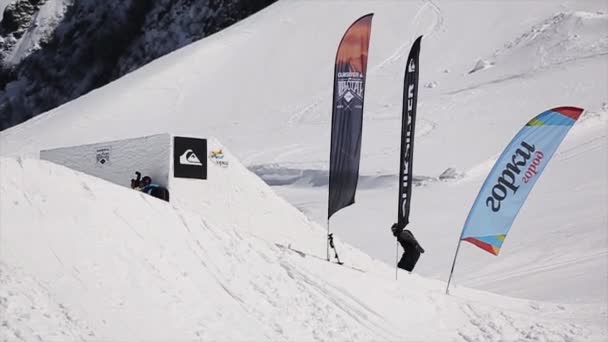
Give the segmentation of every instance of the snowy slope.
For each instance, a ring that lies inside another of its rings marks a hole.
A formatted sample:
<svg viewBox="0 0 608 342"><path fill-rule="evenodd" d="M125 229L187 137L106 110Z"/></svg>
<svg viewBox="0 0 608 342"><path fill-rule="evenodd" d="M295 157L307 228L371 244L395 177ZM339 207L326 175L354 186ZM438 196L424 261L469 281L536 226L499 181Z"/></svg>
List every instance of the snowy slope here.
<svg viewBox="0 0 608 342"><path fill-rule="evenodd" d="M58 25L64 14L71 0L61 0L57 1L48 1L43 4L32 19L31 23L24 33L16 42L8 52L3 57L3 63L10 65L15 65L25 58L35 50L39 49L42 41L47 40Z"/></svg>
<svg viewBox="0 0 608 342"><path fill-rule="evenodd" d="M40 49L40 45L44 42L49 40L53 32L58 26L72 0L53 0L55 1L33 2L13 10L13 15L20 18L19 24L11 29L7 28L10 24L3 28L3 33L0 39L2 42L2 64L7 67L12 67L16 65L35 51ZM5 7L10 4L17 1L9 1L0 3L0 8L4 14Z"/></svg>
<svg viewBox="0 0 608 342"><path fill-rule="evenodd" d="M0 129L7 128L78 97L126 74L159 57L220 30L263 8L275 0L225 0L221 1L163 0L142 1L120 0L93 1L87 0L19 0L6 7L0 30L1 89L0 94Z"/></svg>
<svg viewBox="0 0 608 342"><path fill-rule="evenodd" d="M12 2L12 0L0 0L0 21L3 17L3 13L6 6Z"/></svg>
<svg viewBox="0 0 608 342"><path fill-rule="evenodd" d="M463 243L454 278L459 296L465 285L506 295L562 303L587 303L597 312L605 312L608 299L608 159L608 80L608 9L605 1L480 2L476 1L338 1L318 2L284 0L228 29L171 54L96 91L0 134L0 155L37 156L40 149L166 132L203 136L217 136L249 167L274 186L274 190L312 219L325 225L331 89L335 49L346 27L363 13L376 12L373 23L365 106L360 186L356 204L336 214L330 224L336 235L375 258L393 264L396 245L388 230L396 215L397 174L403 64L413 38L424 33L421 56L420 88L414 172L420 186L414 188L411 227L426 250L415 271L424 276L446 281L462 224L485 176L508 141L531 117L546 109L561 105L575 105L588 110L568 135L523 208L497 258ZM285 240L319 240L323 249L323 232L285 236ZM435 179L451 166L464 176L460 179L443 181ZM279 235L288 224L273 226L258 225L262 235ZM227 214L212 214L214 224L221 225ZM351 265L357 265L357 256L341 256ZM187 209L204 216L204 205ZM242 229L247 223L239 220L232 228ZM216 190L232 187L230 182ZM248 212L260 211L253 205Z"/></svg>
<svg viewBox="0 0 608 342"><path fill-rule="evenodd" d="M347 250L346 257L356 263L363 259L367 273L279 247L274 240L255 236L247 226L231 227L235 216L249 216L239 210L223 217L223 223L216 225L205 216L84 174L47 162L30 159L1 158L0 162L1 216L0 308L4 318L0 338L8 340L248 340L473 340L494 341L503 340L598 341L607 337L603 321L607 312L599 312L592 306L561 305L508 298L460 288L457 296L444 296L444 283L402 273L399 282L394 280L393 269L377 261L369 263L366 256L354 250ZM233 158L234 173L241 176L232 179L240 190L226 189L222 194L192 189L207 196L211 205L206 212L231 211L220 199L227 194L271 193L265 184L254 182ZM290 207L272 195L246 200L250 205L268 210L275 217ZM316 231L319 227L298 218L301 214L292 209L292 229ZM219 180L231 179L218 174Z"/></svg>
<svg viewBox="0 0 608 342"><path fill-rule="evenodd" d="M6 6L10 3L10 0L1 0L0 3L0 20L2 19L4 10Z"/></svg>

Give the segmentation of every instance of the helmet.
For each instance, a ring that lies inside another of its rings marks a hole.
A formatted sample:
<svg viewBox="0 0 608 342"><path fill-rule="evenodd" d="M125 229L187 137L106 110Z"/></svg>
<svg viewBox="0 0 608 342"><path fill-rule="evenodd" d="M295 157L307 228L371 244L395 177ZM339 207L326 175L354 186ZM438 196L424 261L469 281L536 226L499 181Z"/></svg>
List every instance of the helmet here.
<svg viewBox="0 0 608 342"><path fill-rule="evenodd" d="M142 186L146 186L151 184L151 178L148 176L144 176L141 180L141 184Z"/></svg>

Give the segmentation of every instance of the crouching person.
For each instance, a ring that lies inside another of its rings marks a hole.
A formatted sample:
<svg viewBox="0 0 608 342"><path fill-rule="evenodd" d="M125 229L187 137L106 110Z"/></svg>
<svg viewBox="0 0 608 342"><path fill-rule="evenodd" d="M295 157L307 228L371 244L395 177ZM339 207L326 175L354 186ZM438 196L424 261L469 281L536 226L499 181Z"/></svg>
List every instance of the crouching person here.
<svg viewBox="0 0 608 342"><path fill-rule="evenodd" d="M143 192L152 196L163 200L169 202L169 193L168 189L152 182L151 178L148 176L144 176L141 180L138 189Z"/></svg>
<svg viewBox="0 0 608 342"><path fill-rule="evenodd" d="M424 250L418 242L410 231L402 228L399 228L396 222L391 228L393 234L404 249L404 252L397 266L401 268L410 272L413 270L419 258L421 253L424 253Z"/></svg>

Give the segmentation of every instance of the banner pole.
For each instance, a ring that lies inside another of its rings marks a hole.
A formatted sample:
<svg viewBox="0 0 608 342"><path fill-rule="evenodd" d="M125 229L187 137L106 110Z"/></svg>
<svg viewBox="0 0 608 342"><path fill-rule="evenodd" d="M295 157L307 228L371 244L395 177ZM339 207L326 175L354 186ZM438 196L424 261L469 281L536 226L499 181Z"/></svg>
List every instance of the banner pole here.
<svg viewBox="0 0 608 342"><path fill-rule="evenodd" d="M398 280L398 254L399 248L398 250L399 245L398 241L396 241L396 245L395 264L395 279Z"/></svg>
<svg viewBox="0 0 608 342"><path fill-rule="evenodd" d="M329 263L330 260L329 247L329 243L330 225L330 221L328 217L327 222L327 230L326 247L326 258Z"/></svg>
<svg viewBox="0 0 608 342"><path fill-rule="evenodd" d="M449 295L449 287L451 279L453 274L456 261L460 245L462 240L460 238L459 240L455 254L452 266L446 289L446 294Z"/></svg>

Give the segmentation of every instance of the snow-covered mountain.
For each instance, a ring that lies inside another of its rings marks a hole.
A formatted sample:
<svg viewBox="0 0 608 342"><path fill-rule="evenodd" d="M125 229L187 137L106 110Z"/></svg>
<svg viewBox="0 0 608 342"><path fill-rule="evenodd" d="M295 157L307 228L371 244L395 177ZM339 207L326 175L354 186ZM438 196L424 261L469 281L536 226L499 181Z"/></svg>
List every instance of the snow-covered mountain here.
<svg viewBox="0 0 608 342"><path fill-rule="evenodd" d="M107 83L165 54L228 26L266 6L275 0L234 0L228 1L206 0L105 1L73 0L16 0L1 7L5 9L0 31L0 55L2 59L0 71L0 129L9 127L70 100Z"/></svg>
<svg viewBox="0 0 608 342"><path fill-rule="evenodd" d="M105 318L113 311L129 317L130 326L162 326L187 339L201 325L212 331L208 339L221 339L218 327L230 325L243 312L264 317L263 323L245 320L243 329L254 327L265 339L542 340L606 340L608 269L608 57L608 9L605 1L505 2L397 1L284 1L278 2L234 26L174 52L76 100L0 133L2 172L2 242L11 245L3 273L12 293L9 312L23 312L38 320L40 310L27 309L25 298L45 298L47 291L56 301L45 306L59 321L47 323L57 331L70 324L60 309L86 323L72 328L82 335L137 338ZM192 199L202 199L199 207L176 202L169 206L65 169L21 157L36 158L42 149L167 132L205 137L217 136L241 161L307 217L278 199L255 176L242 170L214 185L217 191L211 196L193 189ZM546 109L563 105L579 106L588 110L572 129L527 200L496 258L466 243L461 246L451 297L443 293L462 224L485 176L508 141L531 117ZM306 219L325 225L333 64L336 47L346 28L355 18L374 11L367 82L360 181L356 204L332 216L331 229L339 239L336 244L347 266L364 270L341 268L315 259L325 254L325 230ZM404 274L394 281L395 240L388 230L396 215L397 179L403 68L412 40L423 33L419 100L412 203L411 229L426 250L412 275ZM78 250L70 244L61 252L95 261L75 268L91 273L82 283L113 298L79 302L83 297L74 290L72 264L57 266L49 250L54 244L43 238L82 240L85 247L94 244L76 228L85 223L108 241L127 241L110 248L111 264L102 264L105 254ZM161 256L170 265L183 265L195 285L223 290L205 292L218 299L207 312L170 266L150 272ZM199 241L214 261L197 267L189 246ZM118 268L135 280L111 286L107 270ZM57 235L37 236L34 244L21 231L58 229ZM129 297L153 300L140 311L124 304ZM309 308L318 300L333 321L329 323ZM145 209L150 202L154 212L125 213L115 206ZM138 293L141 278L152 284L152 292ZM168 225L180 231L173 241L163 234ZM235 307L222 321L214 309ZM281 253L278 244L309 253ZM494 297L465 287L491 291L508 297ZM297 312L276 311L279 306L303 308ZM171 222L181 212L186 222ZM188 237L186 226L200 236ZM103 230L115 223L123 229ZM228 275L214 269L237 270ZM247 280L260 276L265 284ZM193 308L184 302L192 296ZM251 307L264 302L258 312ZM63 200L68 193L75 203ZM215 202L217 193L227 197ZM243 195L247 204L237 205ZM236 340L242 330L234 328Z"/></svg>
<svg viewBox="0 0 608 342"><path fill-rule="evenodd" d="M69 4L71 4L70 0L22 0L8 3L2 5L3 13L2 22L0 28L0 53L2 57L2 66L7 69L12 68L32 53L40 49L42 44L46 44L53 32L59 24L65 13Z"/></svg>

